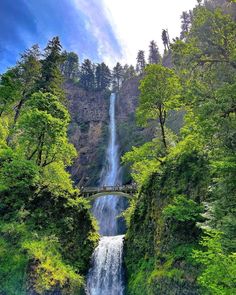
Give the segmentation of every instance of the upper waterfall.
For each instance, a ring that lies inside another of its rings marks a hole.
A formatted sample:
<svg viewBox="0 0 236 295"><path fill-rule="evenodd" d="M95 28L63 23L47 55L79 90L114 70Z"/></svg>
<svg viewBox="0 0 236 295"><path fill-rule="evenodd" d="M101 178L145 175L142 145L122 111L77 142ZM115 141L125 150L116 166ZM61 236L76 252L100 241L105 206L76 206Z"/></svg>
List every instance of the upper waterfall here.
<svg viewBox="0 0 236 295"><path fill-rule="evenodd" d="M110 136L109 143L107 151L107 156L108 164L105 168L105 175L101 180L101 184L104 185L110 185L112 186L117 184L120 183L119 174L119 168L120 170L119 163L118 146L116 142L116 126L115 113L116 95L112 92L110 99L110 106L109 113L110 119L109 130Z"/></svg>

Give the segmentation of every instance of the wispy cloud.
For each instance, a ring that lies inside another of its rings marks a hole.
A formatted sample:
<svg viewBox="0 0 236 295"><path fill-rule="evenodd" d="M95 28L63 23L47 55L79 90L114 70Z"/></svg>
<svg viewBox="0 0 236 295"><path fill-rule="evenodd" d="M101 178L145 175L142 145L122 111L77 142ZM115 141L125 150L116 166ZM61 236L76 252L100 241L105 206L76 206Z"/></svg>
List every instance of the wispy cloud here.
<svg viewBox="0 0 236 295"><path fill-rule="evenodd" d="M98 54L100 58L109 64L113 64L119 59L121 59L123 54L121 45L119 41L116 36L112 26L105 12L103 2L100 0L89 0L91 1L83 0L72 0L79 11L82 11L87 18L87 28L94 36L98 42Z"/></svg>
<svg viewBox="0 0 236 295"><path fill-rule="evenodd" d="M179 1L173 0L167 0L163 1L151 0L103 0L103 4L105 8L106 15L115 32L116 36L119 40L124 52L123 62L136 63L137 50L144 50L148 51L148 45L151 40L155 40L162 51L163 47L161 37L162 29L168 28L171 39L179 36L181 23L180 20L180 16L182 12L193 8L197 2L196 0L183 0Z"/></svg>
<svg viewBox="0 0 236 295"><path fill-rule="evenodd" d="M79 54L80 59L89 58L96 62L106 59L110 56L121 56L121 48L103 11L99 1L67 0L62 0L58 1L52 0L33 0L29 1L25 0L16 0L12 1L6 0L0 0L0 26L1 30L0 37L0 72L3 72L9 66L13 66L18 58L20 53L37 42L44 49L48 40L57 35L60 37L64 49L74 51Z"/></svg>

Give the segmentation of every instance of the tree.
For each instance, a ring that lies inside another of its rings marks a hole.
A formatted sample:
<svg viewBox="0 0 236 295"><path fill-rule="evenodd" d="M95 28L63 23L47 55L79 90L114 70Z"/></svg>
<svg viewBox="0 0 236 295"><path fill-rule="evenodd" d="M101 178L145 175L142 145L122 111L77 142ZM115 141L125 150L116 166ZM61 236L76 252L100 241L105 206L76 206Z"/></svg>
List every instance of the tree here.
<svg viewBox="0 0 236 295"><path fill-rule="evenodd" d="M134 67L131 64L130 66L127 64L125 64L123 68L122 81L122 83L127 80L135 76L136 74Z"/></svg>
<svg viewBox="0 0 236 295"><path fill-rule="evenodd" d="M236 290L234 280L235 282L236 270L236 257L235 253L231 254L227 254L224 250L222 244L222 233L217 231L211 230L206 231L206 236L202 238L201 245L205 248L202 250L194 250L194 258L204 266L203 270L200 275L198 279L199 284L201 285L211 294L221 295L234 294Z"/></svg>
<svg viewBox="0 0 236 295"><path fill-rule="evenodd" d="M79 59L77 54L73 52L66 52L66 51L62 54L64 61L61 66L61 71L63 76L67 79L74 79L78 77L79 69Z"/></svg>
<svg viewBox="0 0 236 295"><path fill-rule="evenodd" d="M165 50L169 50L170 48L170 41L168 31L167 29L163 29L162 32L162 38L163 44L165 48Z"/></svg>
<svg viewBox="0 0 236 295"><path fill-rule="evenodd" d="M156 64L160 63L161 57L159 51L159 50L155 41L154 40L150 42L149 49L149 64Z"/></svg>
<svg viewBox="0 0 236 295"><path fill-rule="evenodd" d="M28 102L24 113L18 125L19 131L19 140L21 148L28 160L34 160L38 166L45 167L54 162L62 161L65 165L69 165L73 156L75 156L75 150L72 145L68 143L67 136L67 130L69 122L69 116L68 112L55 96L49 93L38 92L34 94Z"/></svg>
<svg viewBox="0 0 236 295"><path fill-rule="evenodd" d="M192 20L192 13L193 12L189 11L190 12L184 11L181 16L181 29L180 38L183 39L184 39L189 32L190 27Z"/></svg>
<svg viewBox="0 0 236 295"><path fill-rule="evenodd" d="M44 51L44 59L42 62L42 77L40 82L39 83L39 87L38 89L45 92L49 92L56 95L60 97L60 99L64 98L64 92L63 92L61 87L62 85L63 79L60 68L63 61L62 55L61 53L62 47L60 42L59 37L55 37L50 41L49 41L47 46Z"/></svg>
<svg viewBox="0 0 236 295"><path fill-rule="evenodd" d="M41 67L40 58L41 56L38 45L33 45L31 49L26 50L21 56L20 60L15 68L15 86L17 85L18 90L20 94L18 98L19 99L15 108L14 126L19 116L21 109L26 101L27 101L37 88L37 84L41 77Z"/></svg>
<svg viewBox="0 0 236 295"><path fill-rule="evenodd" d="M10 110L10 106L15 102L20 100L21 94L21 84L19 80L17 79L16 70L15 68L12 68L2 75L0 79L0 117L5 112L9 110Z"/></svg>
<svg viewBox="0 0 236 295"><path fill-rule="evenodd" d="M145 54L143 50L139 50L137 56L137 60L136 69L137 73L141 74L141 72L142 74L144 70L146 65L145 56Z"/></svg>
<svg viewBox="0 0 236 295"><path fill-rule="evenodd" d="M89 59L85 59L81 66L80 73L80 77L79 84L83 89L88 90L90 91L95 89L95 81L94 66L90 60Z"/></svg>
<svg viewBox="0 0 236 295"><path fill-rule="evenodd" d="M116 86L119 91L120 88L122 79L123 69L120 63L118 62L114 68L113 69L113 87L116 88Z"/></svg>
<svg viewBox="0 0 236 295"><path fill-rule="evenodd" d="M211 183L212 189L210 193L211 199L209 206L213 212L210 223L212 227L223 232L222 239L222 245L229 252L235 252L235 238L236 226L234 221L235 209L235 130L236 123L235 118L236 109L235 106L236 76L235 51L236 25L231 15L223 13L221 9L213 7L207 2L207 6L203 5L197 6L193 12L193 21L188 36L185 40L178 41L172 45L172 54L175 67L182 80L185 91L184 99L186 107L189 110L188 117L191 112L191 118L185 128L185 132L191 133L195 132L199 138L203 138L203 149L207 150L212 164L211 171L214 178Z"/></svg>
<svg viewBox="0 0 236 295"><path fill-rule="evenodd" d="M167 149L167 144L165 126L167 114L169 110L177 109L180 105L179 100L181 87L180 82L178 78L173 71L160 65L148 65L145 71L145 77L141 81L140 88L139 86L140 92L139 105L137 111L137 116L142 126L146 124L151 120L158 120L161 128L162 141L165 149Z"/></svg>
<svg viewBox="0 0 236 295"><path fill-rule="evenodd" d="M103 90L109 87L110 86L111 78L111 73L109 67L104 63L100 63L102 64L98 64L96 67L95 73L96 87L97 90Z"/></svg>

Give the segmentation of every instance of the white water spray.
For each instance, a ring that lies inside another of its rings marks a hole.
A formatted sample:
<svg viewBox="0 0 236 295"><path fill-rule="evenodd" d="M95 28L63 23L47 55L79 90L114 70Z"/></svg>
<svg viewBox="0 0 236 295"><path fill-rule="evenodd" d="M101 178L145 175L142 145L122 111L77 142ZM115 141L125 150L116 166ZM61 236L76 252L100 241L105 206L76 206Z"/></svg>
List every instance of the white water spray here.
<svg viewBox="0 0 236 295"><path fill-rule="evenodd" d="M122 229L117 218L125 208L125 203L122 198L110 195L101 197L96 200L93 206L93 213L99 223L100 233L103 237L101 239L93 255L91 268L88 275L87 286L87 291L88 295L123 295L124 291L123 272L122 266L123 246L123 235L121 235ZM115 106L116 98L115 94L111 94L110 101L110 110L109 108L110 122L109 126L110 134L110 138L107 153L107 166L104 175L101 180L101 185L113 186L121 183L119 176L119 164L118 147L116 143L116 133Z"/></svg>

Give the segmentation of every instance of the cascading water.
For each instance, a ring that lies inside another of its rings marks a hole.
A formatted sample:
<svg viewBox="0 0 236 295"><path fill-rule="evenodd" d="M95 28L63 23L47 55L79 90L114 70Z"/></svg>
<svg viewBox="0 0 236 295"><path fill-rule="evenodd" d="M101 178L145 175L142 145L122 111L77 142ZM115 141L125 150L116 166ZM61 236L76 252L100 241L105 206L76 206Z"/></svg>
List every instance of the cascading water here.
<svg viewBox="0 0 236 295"><path fill-rule="evenodd" d="M93 205L93 213L99 223L101 238L98 246L93 255L91 268L88 275L87 286L87 295L123 295L124 291L123 272L122 266L123 246L123 240L124 236L120 234L125 230L122 222L117 218L126 207L126 202L120 197L110 195L98 198ZM109 111L110 119L110 138L107 153L107 166L101 180L101 185L113 186L121 183L119 176L119 172L120 168L119 163L118 147L116 143L116 133L115 106L116 98L115 94L111 94L110 101L110 107Z"/></svg>

